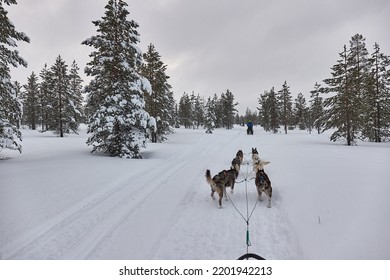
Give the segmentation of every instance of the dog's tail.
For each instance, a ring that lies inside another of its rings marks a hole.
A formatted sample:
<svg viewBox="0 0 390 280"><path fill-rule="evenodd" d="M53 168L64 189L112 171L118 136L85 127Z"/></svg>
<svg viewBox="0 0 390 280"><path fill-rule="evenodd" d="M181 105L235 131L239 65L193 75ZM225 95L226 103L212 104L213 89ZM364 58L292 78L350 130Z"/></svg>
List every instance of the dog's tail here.
<svg viewBox="0 0 390 280"><path fill-rule="evenodd" d="M209 169L207 169L206 172L205 177L206 175L206 180L210 185L211 186L213 182L212 179L211 173Z"/></svg>

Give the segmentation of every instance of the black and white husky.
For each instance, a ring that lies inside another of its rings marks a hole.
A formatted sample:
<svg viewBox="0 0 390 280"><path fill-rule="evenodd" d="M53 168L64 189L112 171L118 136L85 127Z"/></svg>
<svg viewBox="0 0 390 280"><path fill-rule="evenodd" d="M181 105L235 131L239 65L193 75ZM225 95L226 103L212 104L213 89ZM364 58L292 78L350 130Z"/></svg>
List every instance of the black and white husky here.
<svg viewBox="0 0 390 280"><path fill-rule="evenodd" d="M244 155L242 150L238 150L237 154L236 152L236 157L232 160L231 167L231 169L236 168L238 167L238 171L240 171L240 167L242 164L244 159Z"/></svg>
<svg viewBox="0 0 390 280"><path fill-rule="evenodd" d="M258 199L261 200L261 196L263 192L268 196L268 203L267 208L271 208L272 189L271 182L268 176L265 172L264 170L264 166L270 163L269 161L261 160L262 159L257 159L254 163L254 171L256 171L256 174L255 183L258 194Z"/></svg>
<svg viewBox="0 0 390 280"><path fill-rule="evenodd" d="M231 187L231 191L233 192L234 187L236 178L238 177L239 171L239 165L235 163L234 167L233 167L228 170L224 170L220 172L213 177L211 176L211 172L207 169L205 174L207 183L210 185L211 189L211 198L214 199L214 193L217 192L219 196L219 200L218 200L220 208L222 208L222 199L225 194L226 197L226 189L227 187Z"/></svg>

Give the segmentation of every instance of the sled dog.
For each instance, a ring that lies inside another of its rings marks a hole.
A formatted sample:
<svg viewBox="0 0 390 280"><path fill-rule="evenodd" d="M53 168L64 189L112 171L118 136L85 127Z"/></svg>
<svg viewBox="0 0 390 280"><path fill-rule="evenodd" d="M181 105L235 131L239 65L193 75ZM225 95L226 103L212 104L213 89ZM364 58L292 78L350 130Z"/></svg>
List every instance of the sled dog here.
<svg viewBox="0 0 390 280"><path fill-rule="evenodd" d="M234 187L236 178L237 178L239 172L238 169L239 168L236 164L235 168L232 168L228 170L223 170L213 177L211 176L211 172L207 168L206 173L206 180L209 185L210 185L211 189L211 198L214 199L214 193L217 192L219 196L219 200L218 200L220 208L222 208L222 200L224 193L226 197L226 187L231 187L231 191L233 192Z"/></svg>
<svg viewBox="0 0 390 280"><path fill-rule="evenodd" d="M240 171L240 167L242 164L244 157L242 150L238 150L237 154L236 152L236 157L232 160L231 169L233 168L237 168L238 166L238 171Z"/></svg>
<svg viewBox="0 0 390 280"><path fill-rule="evenodd" d="M264 191L268 197L268 203L267 208L271 208L272 189L271 182L268 176L265 172L264 169L264 165L266 165L270 163L269 161L259 160L255 162L254 168L256 172L255 184L257 189L258 195L258 199L261 200L261 195Z"/></svg>
<svg viewBox="0 0 390 280"><path fill-rule="evenodd" d="M240 164L242 164L244 157L243 151L242 150L238 150L238 152L236 154L236 158L238 158L240 162Z"/></svg>
<svg viewBox="0 0 390 280"><path fill-rule="evenodd" d="M252 148L252 162L255 163L255 161L259 159L259 155L257 149L258 148Z"/></svg>

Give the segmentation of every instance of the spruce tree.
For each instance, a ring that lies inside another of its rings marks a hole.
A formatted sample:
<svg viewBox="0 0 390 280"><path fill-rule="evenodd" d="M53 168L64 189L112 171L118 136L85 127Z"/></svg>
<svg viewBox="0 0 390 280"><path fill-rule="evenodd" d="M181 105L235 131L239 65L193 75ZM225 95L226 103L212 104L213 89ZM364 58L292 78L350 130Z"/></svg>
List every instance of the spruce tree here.
<svg viewBox="0 0 390 280"><path fill-rule="evenodd" d="M51 104L52 110L52 120L50 124L50 129L57 133L60 137L64 137L64 134L72 132L77 134L78 124L75 116L81 116L81 112L77 109L78 97L74 96L75 93L71 91L70 77L68 73L68 66L61 56L58 56L54 64L51 68L50 74L51 78L51 91L53 104Z"/></svg>
<svg viewBox="0 0 390 280"><path fill-rule="evenodd" d="M263 94L260 94L260 96L258 99L259 107L257 108L259 111L259 116L260 124L266 132L271 130L270 123L270 114L269 97L270 93L266 91L265 90Z"/></svg>
<svg viewBox="0 0 390 280"><path fill-rule="evenodd" d="M366 121L366 104L365 100L369 90L368 86L369 80L369 55L365 45L365 38L359 34L355 34L350 41L350 47L347 58L348 62L348 69L350 78L348 87L352 94L350 100L353 107L350 117L354 120L351 124L352 134L360 138L364 138L362 131Z"/></svg>
<svg viewBox="0 0 390 280"><path fill-rule="evenodd" d="M232 129L233 127L235 114L238 110L234 108L239 104L236 102L234 102L234 96L232 92L228 89L227 88L226 93L221 93L221 100L223 115L223 120L222 118L223 126L228 129Z"/></svg>
<svg viewBox="0 0 390 280"><path fill-rule="evenodd" d="M370 66L371 70L367 84L367 93L364 98L365 118L363 132L364 137L365 137L371 141L380 142L390 137L390 57L380 52L380 48L378 43L374 43L374 51L371 56L370 61Z"/></svg>
<svg viewBox="0 0 390 280"><path fill-rule="evenodd" d="M274 133L277 133L280 127L280 107L274 87L272 87L270 91L268 96L267 103L269 115L269 126L270 130Z"/></svg>
<svg viewBox="0 0 390 280"><path fill-rule="evenodd" d="M20 65L26 67L27 63L24 59L19 56L19 52L15 49L17 46L17 41L29 42L31 40L22 32L17 32L13 24L8 17L8 13L5 9L5 5L17 4L16 0L0 0L0 66L0 148L7 148L21 151L22 147L20 143L22 136L19 128L21 117L21 103L17 96L16 90L14 85L11 81L11 78L9 64L16 68Z"/></svg>
<svg viewBox="0 0 390 280"><path fill-rule="evenodd" d="M311 96L309 113L310 117L310 126L312 126L316 129L318 134L320 134L322 126L324 110L323 105L323 99L320 95L321 89L321 85L316 82L313 90L311 92L310 90Z"/></svg>
<svg viewBox="0 0 390 280"><path fill-rule="evenodd" d="M82 44L90 46L95 49L90 55L92 60L86 65L85 72L92 79L85 89L88 96L87 105L90 112L88 124L88 133L92 135L87 139L87 144L93 147L92 152L101 151L111 155L126 158L141 158L140 149L146 147L147 127L149 115L145 110L144 89L151 93L150 82L138 72L142 64L142 54L137 45L139 41L138 24L132 20L128 20L127 4L121 0L109 0L105 8L105 14L101 20L92 21L97 28L98 35L92 37L82 42Z"/></svg>
<svg viewBox="0 0 390 280"><path fill-rule="evenodd" d="M181 126L182 125L186 128L192 128L193 126L193 107L191 99L187 93L183 93L182 97L180 99L179 104L179 108L178 113Z"/></svg>
<svg viewBox="0 0 390 280"><path fill-rule="evenodd" d="M43 69L41 70L40 74L41 82L39 85L39 100L41 127L41 131L45 131L49 130L49 125L51 121L52 117L52 104L54 103L53 98L51 83L51 75L49 70L47 66L47 64L45 64Z"/></svg>
<svg viewBox="0 0 390 280"><path fill-rule="evenodd" d="M292 115L293 117L292 108L292 98L290 90L290 87L288 86L286 81L285 81L280 91L278 91L278 103L279 101L281 111L280 112L280 122L284 127L285 134L287 134L288 128L292 123Z"/></svg>
<svg viewBox="0 0 390 280"><path fill-rule="evenodd" d="M352 90L351 84L352 80L350 72L350 66L348 62L348 54L346 45L344 46L343 52L339 53L340 58L332 68L332 73L331 71L332 78L325 79L324 82L327 85L321 90L326 94L332 93L333 95L324 99L324 130L335 128L337 130L331 134L330 141L336 141L340 139L346 139L347 145L350 146L355 142L357 137L356 132L353 128L358 126L357 124L358 120L354 118L355 114L355 102L358 98Z"/></svg>
<svg viewBox="0 0 390 280"><path fill-rule="evenodd" d="M152 93L145 95L146 106L146 110L156 121L156 133L155 137L152 137L152 142L161 142L167 139L166 135L173 132L172 128L174 116L175 103L171 89L171 86L168 82L169 76L166 75L167 66L161 61L161 57L153 44L149 44L147 52L143 56L145 62L141 69L141 74L148 79L151 85Z"/></svg>
<svg viewBox="0 0 390 280"><path fill-rule="evenodd" d="M215 128L216 118L215 111L216 105L214 99L212 99L209 96L205 106L205 118L204 125L206 129L206 133L210 133L210 135Z"/></svg>
<svg viewBox="0 0 390 280"><path fill-rule="evenodd" d="M304 130L307 128L308 124L308 109L306 105L306 100L301 92L300 92L295 100L293 113L295 120L295 125L297 125L300 130Z"/></svg>
<svg viewBox="0 0 390 280"><path fill-rule="evenodd" d="M332 78L323 80L327 86L321 89L324 93L332 93L333 95L324 100L325 113L324 114L324 129L338 128L331 136L331 140L345 139L348 146L355 144L358 138L364 138L364 123L367 122L367 111L366 98L369 94L370 82L368 53L365 44L365 38L361 35L357 34L351 38L349 50L344 44L344 50L339 54L340 58L332 68Z"/></svg>
<svg viewBox="0 0 390 280"><path fill-rule="evenodd" d="M259 102L260 107L258 108L259 112L260 123L262 127L263 127L265 131L272 131L273 133L277 133L280 126L280 110L279 105L275 91L273 86L270 91L264 91L264 94L260 95Z"/></svg>
<svg viewBox="0 0 390 280"><path fill-rule="evenodd" d="M70 101L70 105L74 104L69 108L74 110L70 113L74 115L73 116L75 123L78 124L83 120L83 103L84 99L82 95L83 90L83 86L82 85L83 81L80 76L79 74L79 70L80 70L75 60L73 62L70 68L69 75L69 87Z"/></svg>
<svg viewBox="0 0 390 280"><path fill-rule="evenodd" d="M32 130L35 130L38 124L39 120L39 89L38 78L33 71L32 74L28 77L27 84L23 86L25 90L23 96L23 114L24 124L28 125Z"/></svg>
<svg viewBox="0 0 390 280"><path fill-rule="evenodd" d="M201 98L199 94L198 93L196 97L194 97L194 127L195 125L197 129L201 126L203 126L204 120L204 112L205 110L204 105L204 101L202 97Z"/></svg>

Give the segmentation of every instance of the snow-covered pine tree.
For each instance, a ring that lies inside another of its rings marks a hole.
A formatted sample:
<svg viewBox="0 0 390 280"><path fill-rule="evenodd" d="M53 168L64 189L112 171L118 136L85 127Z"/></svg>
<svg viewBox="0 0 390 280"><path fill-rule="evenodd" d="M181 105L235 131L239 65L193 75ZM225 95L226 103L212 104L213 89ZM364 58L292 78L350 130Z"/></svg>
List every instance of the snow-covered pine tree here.
<svg viewBox="0 0 390 280"><path fill-rule="evenodd" d="M234 102L234 96L232 92L228 89L227 88L226 93L221 93L221 100L223 116L222 122L224 127L228 129L232 129L233 128L234 120L235 112L236 114L237 110L235 107L239 104L236 102Z"/></svg>
<svg viewBox="0 0 390 280"><path fill-rule="evenodd" d="M29 126L33 130L35 130L38 124L39 120L39 87L38 78L34 72L28 77L27 83L24 87L23 100L23 123Z"/></svg>
<svg viewBox="0 0 390 280"><path fill-rule="evenodd" d="M260 107L258 108L259 112L260 119L260 123L265 130L266 131L273 131L273 133L277 133L280 126L280 110L278 100L273 86L270 91L264 91L264 94L260 95L259 102Z"/></svg>
<svg viewBox="0 0 390 280"><path fill-rule="evenodd" d="M69 94L71 99L69 100L70 102L71 108L73 112L73 117L75 121L76 125L80 123L84 116L83 111L83 103L84 99L82 95L83 87L82 85L83 81L79 75L79 70L80 70L75 60L73 62L70 68L69 75Z"/></svg>
<svg viewBox="0 0 390 280"><path fill-rule="evenodd" d="M350 74L349 87L352 92L352 105L354 109L351 112L351 118L354 120L351 124L352 133L358 137L363 138L362 131L367 121L366 98L370 94L368 93L369 73L370 69L369 62L369 54L365 45L365 38L359 34L355 34L350 41L350 48L347 56Z"/></svg>
<svg viewBox="0 0 390 280"><path fill-rule="evenodd" d="M306 105L306 100L303 95L302 93L299 93L296 99L295 98L293 113L295 121L295 125L297 125L300 130L304 130L307 128L308 122L308 109Z"/></svg>
<svg viewBox="0 0 390 280"><path fill-rule="evenodd" d="M280 122L284 127L285 134L287 134L288 128L291 124L292 116L293 115L292 108L292 98L290 90L290 87L288 86L286 81L285 81L282 87L282 88L278 93L277 99L280 104L280 110L281 108L280 115Z"/></svg>
<svg viewBox="0 0 390 280"><path fill-rule="evenodd" d="M321 90L321 85L316 82L314 88L310 93L311 93L310 106L309 110L310 112L310 125L314 127L317 131L318 135L319 133L320 135L322 126L324 110L323 105L323 99L320 95Z"/></svg>
<svg viewBox="0 0 390 280"><path fill-rule="evenodd" d="M52 118L52 104L54 103L53 99L53 95L51 91L52 90L51 85L51 74L48 68L46 63L40 73L40 75L41 81L39 85L39 105L40 109L41 131L45 131L49 130L49 126Z"/></svg>
<svg viewBox="0 0 390 280"><path fill-rule="evenodd" d="M0 148L7 148L21 151L22 147L20 143L22 136L19 127L21 116L21 102L17 97L14 85L11 81L11 78L9 64L16 68L20 65L26 67L27 63L24 59L19 56L19 52L15 49L17 45L16 41L30 42L30 39L22 32L17 32L14 25L9 19L7 14L8 14L4 7L6 5L17 4L16 0L0 0L0 66Z"/></svg>
<svg viewBox="0 0 390 280"><path fill-rule="evenodd" d="M51 82L52 104L52 120L50 129L54 131L61 137L63 137L65 133L71 133L69 132L77 133L78 125L74 116L82 114L76 109L75 103L76 104L75 98L72 94L70 87L70 81L68 73L68 66L62 58L59 55L56 60L54 65L50 69Z"/></svg>
<svg viewBox="0 0 390 280"><path fill-rule="evenodd" d="M258 99L259 108L258 106L257 108L259 111L259 116L260 124L263 128L266 131L270 131L270 118L268 102L268 98L269 94L268 91L265 90L263 94L260 94L260 96Z"/></svg>
<svg viewBox="0 0 390 280"><path fill-rule="evenodd" d="M335 141L339 139L346 139L347 145L349 146L355 143L358 138L364 138L363 131L364 124L367 120L367 108L365 99L369 91L369 64L368 53L365 44L365 38L361 35L357 34L350 39L350 50L344 45L344 51L339 54L340 58L332 68L332 77L323 81L328 85L320 90L325 93L333 93L334 95L325 99L324 104L325 111L324 118L324 130L332 128L338 128L331 136L331 140Z"/></svg>
<svg viewBox="0 0 390 280"><path fill-rule="evenodd" d="M150 82L138 72L142 64L142 53L136 44L139 43L138 24L132 20L126 19L129 14L126 8L127 4L121 0L109 0L105 8L105 14L101 20L92 21L97 28L98 35L92 37L82 42L82 44L90 46L96 49L90 54L91 60L86 66L85 73L93 78L86 88L88 96L87 105L90 113L87 132L91 134L86 143L93 146L92 152L102 151L114 156L125 158L141 158L140 149L146 147L147 127L149 115L145 110L144 89L151 93Z"/></svg>
<svg viewBox="0 0 390 280"><path fill-rule="evenodd" d="M203 126L204 122L204 110L205 112L204 104L204 100L201 96L200 98L199 92L195 97L193 94L194 116L194 126L195 128L195 125L198 130L199 126Z"/></svg>
<svg viewBox="0 0 390 280"><path fill-rule="evenodd" d="M206 130L206 133L210 133L210 135L215 128L216 118L215 110L216 106L214 99L211 99L211 97L209 97L206 103L205 107L204 126Z"/></svg>
<svg viewBox="0 0 390 280"><path fill-rule="evenodd" d="M380 47L378 43L374 43L374 51L371 56L370 61L370 66L371 70L367 84L367 93L364 98L365 112L365 120L363 130L362 132L364 137L368 138L370 141L381 142L386 139L390 139L390 57L380 52Z"/></svg>
<svg viewBox="0 0 390 280"><path fill-rule="evenodd" d="M141 69L141 74L148 79L151 85L152 93L145 95L146 106L146 110L156 121L156 133L155 137L152 137L152 142L161 142L167 139L166 135L173 132L172 127L174 125L175 103L171 89L171 86L168 82L169 76L166 75L167 66L161 61L161 57L153 44L149 44L147 52L143 56L145 62Z"/></svg>
<svg viewBox="0 0 390 280"><path fill-rule="evenodd" d="M321 91L326 94L330 93L335 94L324 99L324 130L334 128L338 129L330 136L330 141L336 141L339 139L346 139L348 147L356 141L357 136L356 131L353 127L359 126L355 122L358 120L352 117L357 113L353 111L359 109L354 106L358 97L353 91L351 85L351 75L350 66L348 62L348 54L346 45L345 44L343 50L340 54L339 52L340 58L332 68L332 73L331 71L332 78L325 79L324 82L327 86L323 87Z"/></svg>
<svg viewBox="0 0 390 280"><path fill-rule="evenodd" d="M186 128L192 128L193 126L193 107L192 102L190 97L185 91L179 101L179 107L178 112L180 124L184 126Z"/></svg>
<svg viewBox="0 0 390 280"><path fill-rule="evenodd" d="M216 128L220 128L223 127L223 122L224 112L223 107L222 100L218 98L217 94L214 94L213 99L212 97L213 102L215 105L215 113L216 119L215 126Z"/></svg>

